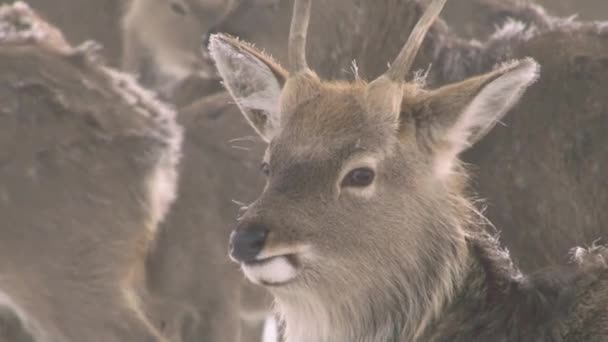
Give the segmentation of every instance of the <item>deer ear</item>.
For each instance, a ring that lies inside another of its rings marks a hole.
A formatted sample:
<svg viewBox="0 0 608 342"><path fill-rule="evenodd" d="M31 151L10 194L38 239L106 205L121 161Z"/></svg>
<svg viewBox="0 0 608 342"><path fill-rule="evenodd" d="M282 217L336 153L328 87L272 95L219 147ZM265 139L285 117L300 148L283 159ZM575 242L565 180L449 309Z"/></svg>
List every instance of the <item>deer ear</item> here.
<svg viewBox="0 0 608 342"><path fill-rule="evenodd" d="M271 140L279 128L280 120L280 113L279 106L281 91L289 74L271 59L247 44L229 36L221 34L215 34L210 39L209 49L225 85L243 114L259 135L267 142Z"/></svg>
<svg viewBox="0 0 608 342"><path fill-rule="evenodd" d="M538 79L540 67L533 59L529 58L506 64L492 72L454 84L443 87L429 93L422 102L421 117L418 121L418 129L428 141L427 145L433 147L437 160L438 172L442 174L449 173L458 154L470 147L491 130L495 125L519 100L527 88Z"/></svg>

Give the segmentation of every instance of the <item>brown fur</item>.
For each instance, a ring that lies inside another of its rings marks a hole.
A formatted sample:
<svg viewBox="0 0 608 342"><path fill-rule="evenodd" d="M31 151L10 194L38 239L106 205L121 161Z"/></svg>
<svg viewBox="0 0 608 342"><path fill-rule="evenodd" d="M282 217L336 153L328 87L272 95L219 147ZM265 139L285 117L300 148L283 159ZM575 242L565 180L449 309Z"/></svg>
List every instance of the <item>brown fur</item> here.
<svg viewBox="0 0 608 342"><path fill-rule="evenodd" d="M181 111L178 120L185 128L178 197L166 219L162 224L155 246L147 261L147 283L154 298L161 298L168 302L155 308L153 323L171 336L178 336L183 341L198 341L202 339L209 342L260 341L260 330L265 316L269 311L271 302L266 291L247 283L235 265L231 264L227 256L226 247L232 224L240 211L238 203L251 201L262 187L261 176L256 178L259 168L258 156L262 147L257 139L250 139L251 130L243 119L236 121L232 114L237 110L227 94L223 93L218 97L209 97ZM186 313L180 319L176 319L176 313ZM252 177L242 177L249 173Z"/></svg>
<svg viewBox="0 0 608 342"><path fill-rule="evenodd" d="M0 92L4 106L0 139L2 166L0 172L2 199L0 209L2 220L0 244L0 337L4 342L30 338L40 341L165 341L148 320L139 300L147 294L141 288L144 261L158 224L165 214L173 198L181 135L173 113L136 85L132 79L80 55L54 33L58 32L21 4L0 7L0 67L1 71Z"/></svg>
<svg viewBox="0 0 608 342"><path fill-rule="evenodd" d="M204 41L211 31L237 9L242 7L249 10L250 6L265 7L273 5L275 0L256 0L252 1L234 0L130 0L126 3L122 24L122 68L138 75L143 84L158 91L167 98L171 99L180 95L174 93L174 89L184 81L194 82L200 92L210 87L209 80L216 81L215 75L202 47Z"/></svg>
<svg viewBox="0 0 608 342"><path fill-rule="evenodd" d="M465 340L486 340L479 335L505 338L524 326L526 311L538 309L523 298L514 297L515 310L498 308L487 316L492 324L457 333L458 325L448 325L454 307L465 306L455 317L469 322L477 313L458 301L471 290L485 308L495 296L498 302L509 302L511 287L525 279L534 283L537 277L524 278L476 221L482 217L462 192L462 172L457 159L459 154L485 135L519 98L527 86L536 79L538 65L530 59L505 65L490 73L433 91L422 89L416 84L387 81L392 69L369 85L358 82L351 85L322 81L310 70L299 71L285 80L271 71L278 67L232 38L219 35L212 38L210 50L226 86L244 115L269 144L265 158L268 180L265 190L241 218L231 238L231 256L238 261L249 279L268 288L275 297L278 313L284 321L286 341L371 341L450 340L450 335ZM606 332L596 326L584 327L570 324L571 320L584 324L588 320L575 317L589 308L574 307L528 335L532 340L559 329L562 336L583 332L595 339L606 338ZM353 188L343 181L363 166L377 174L371 183ZM245 236L261 230L265 231L263 243L252 257L238 249L247 248ZM566 281L547 290L588 289L590 284ZM545 288L532 284L530 291L544 294ZM606 304L598 303L595 308L604 314ZM579 304L584 296L571 296L570 300ZM501 324L503 314L513 325Z"/></svg>
<svg viewBox="0 0 608 342"><path fill-rule="evenodd" d="M369 77L377 75L396 52L414 21L420 15L420 10L414 2L399 2L403 7L390 7L390 17L382 12L387 9L374 3L373 9L368 9L364 3L359 7L340 6L339 1L333 1L317 6L323 11L313 11L309 56L312 64L320 75L330 78L352 76L349 66L352 59L357 59L361 75ZM584 224L593 230L583 234L577 230L569 229L573 224L561 224L571 220L557 219L551 224L542 224L533 204L539 200L535 196L541 193L557 191L555 184L562 184L565 180L563 174L552 177L540 177L548 185L541 190L531 186L524 195L512 192L514 181L511 174L503 165L513 165L510 155L521 155L516 145L511 146L509 138L510 134L529 136L524 131L525 123L532 119L533 115L519 115L522 128L515 130L500 128L501 137L507 136L507 141L500 140L491 146L507 149L507 153L484 148L484 161L482 189L487 189L495 184L503 184L501 189L483 191L484 195L499 199L501 206L490 207L490 214L495 220L499 219L505 229L504 236L517 257L527 265L542 265L563 255L563 250L574 243L594 240L598 235L599 227L595 221ZM285 48L290 9L290 1L281 1L277 12L263 8L238 9L220 28L255 42L280 60L286 60ZM215 111L215 105L202 105L199 109L222 118L222 126L210 118L198 119L196 122L209 124L213 133L230 126L230 132L242 126L231 110ZM419 67L426 67L432 58L435 44L431 41L440 41L446 37L431 33L427 46L419 58ZM525 150L533 162L540 162L537 155L548 156L555 144L547 146L547 152L535 153L535 149L530 147ZM493 59L489 65L475 65L477 69L467 70L467 73L458 73L459 77L464 77L474 73L486 71L497 60ZM218 166L232 163L232 159L218 156L213 159L200 160ZM214 141L198 138L202 147L206 146L214 152L218 143L223 144L221 139ZM591 37L584 42L580 41L580 48L591 53L585 46L602 46ZM537 231L552 231L557 226L564 227L560 234L555 234L550 241L546 239L546 234ZM537 174L538 165L523 162L513 166L529 168L529 173ZM562 62L554 61L556 67L547 72L548 75L563 75L563 68L557 67ZM368 38L361 37L360 27L370 27L375 29ZM578 216L578 225L582 216L596 218L597 214L583 215L582 211L566 216L573 219ZM562 44L571 45L562 39L548 51L563 51ZM248 135L247 130L243 129L233 133L228 133L227 137L238 137ZM528 44L515 55L521 57L529 53L530 48ZM227 197L224 206L230 207L230 198L241 199L245 197L235 194ZM535 58L541 58L545 66L551 59L532 51ZM525 212L520 216L509 210L508 203L516 203L515 212ZM196 237L196 228L192 232L183 235L186 240ZM534 89L534 94L538 94L535 98L542 99L546 98L542 91ZM216 224L224 226L230 222L230 214L227 214L225 220ZM432 73L440 68L443 63L438 61L433 64ZM579 108L582 101L572 99L572 108ZM443 79L430 76L429 81L442 84ZM497 179L493 175L499 171L509 173ZM561 85L563 81L548 82L543 79L542 83ZM525 106L538 107L526 98ZM555 101L556 110L567 111ZM466 65L470 62L464 58L459 64ZM243 189L254 189L252 185L243 185ZM382 39L372 38L384 35L391 38ZM233 179L231 174L223 173L226 178ZM584 197L580 197L574 202L581 203ZM500 216L492 213L501 209ZM538 119L534 122L542 123L547 121ZM550 212L563 212L559 208ZM450 68L456 69L456 64L451 64ZM332 20L336 17L341 17L340 21ZM563 209L566 202L558 205ZM498 168L490 173L489 168ZM234 180L243 178L234 175ZM523 114L528 110L517 110ZM248 160L256 157L247 155ZM571 54L577 54L574 47ZM198 135L192 132L192 139ZM486 140L482 145L489 146ZM452 47L448 44L446 52ZM208 132L199 128L199 132ZM590 203L586 203L585 208L588 208ZM225 234L221 241L226 241ZM252 168L258 167L254 162ZM548 40L540 37L540 41ZM183 199L185 207L187 199ZM548 218L545 214L543 222ZM532 229L532 225L540 229ZM203 136L209 133L199 133Z"/></svg>
<svg viewBox="0 0 608 342"><path fill-rule="evenodd" d="M426 82L432 86L463 79L490 69L496 64L512 58L535 57L547 71L547 75L504 122L507 127L517 125L517 130L500 127L465 156L465 160L481 167L473 169L478 179L474 184L475 190L487 198L487 216L501 228L503 239L525 270L534 270L544 266L565 262L563 251L573 245L592 241L606 234L604 211L600 209L606 201L603 178L595 176L607 166L602 134L594 128L603 126L602 113L606 105L598 85L606 80L604 62L608 54L605 48L606 33L601 33L601 24L558 19L531 5L514 5L506 12L504 2L487 1L484 7L475 7L475 12L494 19L490 24L476 24L488 32L508 16L522 21L524 30L501 38L494 37L486 42L470 42L439 23L430 33L416 65L425 69L432 63ZM336 5L321 5L323 14L313 10L308 52L310 63L320 75L327 78L352 77L348 67L351 60L356 58L361 78L376 76L390 58L389 52L395 54L407 28L421 12L414 2L406 2L411 8L390 7L390 12L401 17L402 22L386 27L376 24L380 20L388 26L391 18L381 19L381 6L368 10L364 3L357 10L378 14L351 18L353 9L340 8ZM239 13L239 23L225 23L226 29L252 40L281 61L285 61L286 33L260 27L252 33L246 29L252 23L246 19L257 14ZM360 20L362 26L379 29L370 33L370 38L360 37L352 21ZM344 32L341 25L334 27L326 17L343 17ZM283 30L287 30L288 11L284 11L278 19ZM535 25L534 34L528 39L525 31ZM548 126L552 137L550 141L542 133ZM585 154L587 163L573 162ZM350 39L370 43L356 45ZM561 101L545 101L549 97L556 97ZM329 32L320 32L327 27ZM268 13L269 18L276 15Z"/></svg>

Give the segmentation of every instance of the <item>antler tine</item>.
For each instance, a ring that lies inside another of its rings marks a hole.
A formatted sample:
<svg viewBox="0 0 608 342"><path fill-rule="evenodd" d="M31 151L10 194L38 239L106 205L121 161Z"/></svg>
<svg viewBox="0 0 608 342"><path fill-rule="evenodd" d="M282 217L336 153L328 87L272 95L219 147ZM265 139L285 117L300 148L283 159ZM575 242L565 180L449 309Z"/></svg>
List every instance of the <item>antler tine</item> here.
<svg viewBox="0 0 608 342"><path fill-rule="evenodd" d="M290 29L288 53L289 59L289 71L293 74L308 68L306 60L306 39L310 16L311 0L296 0L294 4L292 20Z"/></svg>
<svg viewBox="0 0 608 342"><path fill-rule="evenodd" d="M410 70L413 64L418 51L424 40L426 34L441 12L447 0L433 0L429 5L423 15L414 28L408 40L389 69L386 74L390 80L397 82L404 80L407 74Z"/></svg>

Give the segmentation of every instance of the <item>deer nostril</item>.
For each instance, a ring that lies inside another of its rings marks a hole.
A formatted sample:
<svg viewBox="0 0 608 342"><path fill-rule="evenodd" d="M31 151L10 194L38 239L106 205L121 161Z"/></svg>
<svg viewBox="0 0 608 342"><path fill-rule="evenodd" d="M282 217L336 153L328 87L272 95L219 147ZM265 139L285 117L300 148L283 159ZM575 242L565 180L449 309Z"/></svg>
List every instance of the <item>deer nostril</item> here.
<svg viewBox="0 0 608 342"><path fill-rule="evenodd" d="M260 253L264 246L268 234L268 230L261 226L253 226L242 229L237 229L231 234L230 241L230 253L233 259L240 262L250 262L255 260L256 256Z"/></svg>

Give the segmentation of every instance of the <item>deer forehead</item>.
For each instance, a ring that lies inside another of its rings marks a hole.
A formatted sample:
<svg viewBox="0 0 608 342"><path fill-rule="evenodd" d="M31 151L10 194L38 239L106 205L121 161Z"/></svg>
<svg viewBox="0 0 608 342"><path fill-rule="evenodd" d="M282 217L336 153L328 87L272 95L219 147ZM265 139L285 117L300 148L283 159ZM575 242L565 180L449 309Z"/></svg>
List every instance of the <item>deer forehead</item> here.
<svg viewBox="0 0 608 342"><path fill-rule="evenodd" d="M320 84L315 91L309 91L305 98L299 97L299 103L283 104L282 108L290 108L282 113L282 128L280 133L269 147L268 157L279 153L274 151L280 149L282 153L299 160L323 160L342 157L349 152L356 153L385 154L394 147L396 137L394 122L386 122L381 114L367 112L368 107L365 101L365 84L361 82L353 84L334 83ZM290 100L297 96L288 95Z"/></svg>

